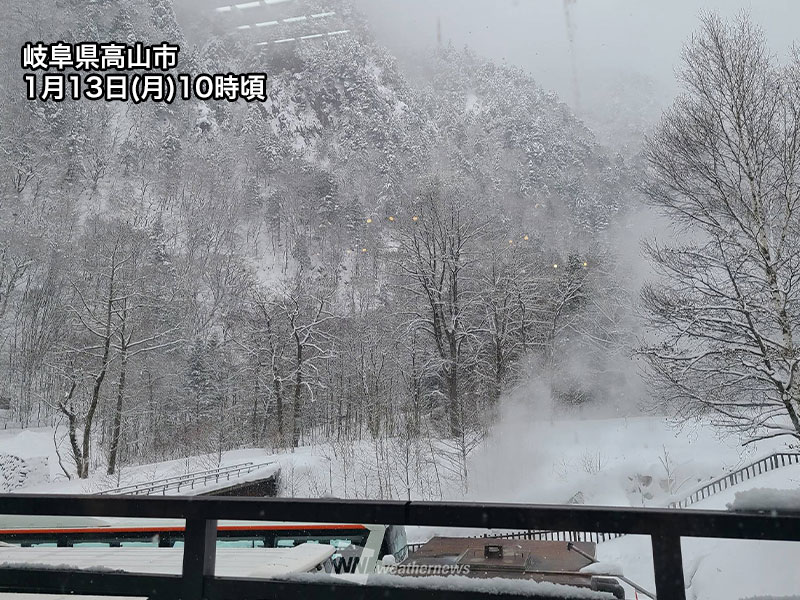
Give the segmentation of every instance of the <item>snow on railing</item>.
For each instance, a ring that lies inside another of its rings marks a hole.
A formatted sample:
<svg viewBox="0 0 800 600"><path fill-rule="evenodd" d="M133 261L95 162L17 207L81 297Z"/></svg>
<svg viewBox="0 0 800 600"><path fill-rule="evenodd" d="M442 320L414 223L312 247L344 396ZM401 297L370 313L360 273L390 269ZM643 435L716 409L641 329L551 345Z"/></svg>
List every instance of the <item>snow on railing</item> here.
<svg viewBox="0 0 800 600"><path fill-rule="evenodd" d="M800 541L800 514L766 514L569 505L533 505L325 499L172 497L163 498L101 497L90 499L82 495L0 494L0 513L7 515L46 515L180 519L184 521L183 566L181 576L97 570L86 571L67 566L48 568L33 564L5 564L0 569L0 589L10 593L145 597L197 599L292 597L319 600L362 598L382 598L386 600L416 600L421 597L447 596L453 599L486 599L482 592L450 588L453 578L446 578L447 591L422 591L414 587L417 578L400 578L409 586L393 586L384 579L336 583L319 575L298 579L260 579L253 577L215 577L216 531L220 520L249 521L289 521L311 523L390 523L400 526L491 528L498 530L564 530L572 527L579 530L610 530L651 537L653 570L657 596L663 600L685 600L686 586L681 547L682 538L707 538ZM560 590L554 591L560 598L576 596ZM592 595L589 590L577 591L580 596Z"/></svg>
<svg viewBox="0 0 800 600"><path fill-rule="evenodd" d="M668 504L668 508L685 508L702 500L708 498L733 486L744 482L764 473L795 464L800 463L800 453L778 452L756 461L716 479L704 485L680 500L674 501Z"/></svg>
<svg viewBox="0 0 800 600"><path fill-rule="evenodd" d="M272 462L258 463L246 462L226 467L222 467L140 483L97 492L96 495L151 495L159 493L165 495L167 491L173 489L179 491L184 488L194 489L195 485L205 485L212 481L217 484L221 479L228 480L232 477L239 477L276 463Z"/></svg>

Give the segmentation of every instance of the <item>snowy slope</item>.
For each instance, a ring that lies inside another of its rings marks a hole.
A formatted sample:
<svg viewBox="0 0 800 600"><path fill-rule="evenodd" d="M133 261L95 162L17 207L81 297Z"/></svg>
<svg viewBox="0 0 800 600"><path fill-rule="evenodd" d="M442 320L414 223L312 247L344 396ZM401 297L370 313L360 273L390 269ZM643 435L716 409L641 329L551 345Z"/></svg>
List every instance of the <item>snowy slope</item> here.
<svg viewBox="0 0 800 600"><path fill-rule="evenodd" d="M550 503L565 503L579 493L585 504L631 506L665 506L671 497L688 493L703 483L726 472L783 447L782 443L771 441L743 450L736 439L720 437L712 427L701 424L677 428L664 418L639 417L575 420L540 420L527 411L521 410L508 416L472 458L470 498L491 501Z"/></svg>
<svg viewBox="0 0 800 600"><path fill-rule="evenodd" d="M54 450L52 428L36 428L38 429L0 431L0 456L6 455L19 457L43 471L29 477L12 491L24 493L57 493L74 494L93 493L117 487L247 462L261 463L280 458L261 449L236 450L223 453L220 461L216 455L206 455L142 465L123 467L117 475L109 476L101 469L95 469L87 480L75 479L67 480L58 465L58 458ZM242 482L262 477L269 473L263 470L253 472L236 480ZM214 485L210 482L202 491L213 489ZM215 487L225 487L231 483L226 482ZM64 461L69 460L68 456L62 456Z"/></svg>
<svg viewBox="0 0 800 600"><path fill-rule="evenodd" d="M657 417L548 420L523 412L509 415L469 458L467 491L460 482L439 472L440 487L428 494L412 493L414 499L453 499L560 504L570 501L598 505L641 506L664 506L674 497L681 497L711 479L784 447L774 440L742 449L734 438L720 438L713 428L700 424L678 430L665 419ZM368 439L350 445L347 452L327 445L301 447L292 452L275 454L263 449L243 449L223 453L221 467L247 461L258 462L276 461L281 465L284 495L299 497L330 495L345 497L402 498L397 480L388 489L385 474L379 490L377 472L397 468L376 460L376 445ZM118 476L109 477L95 470L89 480L66 480L60 471L53 447L51 428L0 432L0 452L25 458L46 456L51 483L22 489L41 492L84 493L216 467L218 456L201 456L147 465L124 467ZM800 465L795 465L751 479L755 487L795 486L800 480ZM724 508L737 490L747 489L738 485L722 494L695 504L697 508ZM421 477L433 479L436 474L424 472Z"/></svg>

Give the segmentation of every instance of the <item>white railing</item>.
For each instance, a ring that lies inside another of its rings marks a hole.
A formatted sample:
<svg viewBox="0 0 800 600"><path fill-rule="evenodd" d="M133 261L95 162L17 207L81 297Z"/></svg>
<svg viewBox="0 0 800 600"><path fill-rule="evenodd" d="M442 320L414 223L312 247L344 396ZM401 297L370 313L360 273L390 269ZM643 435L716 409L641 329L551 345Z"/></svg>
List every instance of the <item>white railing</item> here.
<svg viewBox="0 0 800 600"><path fill-rule="evenodd" d="M229 480L261 469L276 463L273 462L257 463L247 462L239 464L201 471L135 484L97 492L97 495L152 495L157 494L166 495L167 491L174 490L178 492L183 488L193 489L197 486L206 485L210 482L217 483L221 480Z"/></svg>
<svg viewBox="0 0 800 600"><path fill-rule="evenodd" d="M685 508L734 486L742 483L764 473L795 464L800 464L800 453L778 452L756 461L709 482L695 490L682 499L674 501L668 504L667 508ZM536 530L498 534L484 534L480 536L469 536L474 538L499 539L513 539L599 543L623 537L625 534L616 533ZM408 544L409 553L415 551L425 544Z"/></svg>
<svg viewBox="0 0 800 600"><path fill-rule="evenodd" d="M758 460L705 484L681 499L668 503L668 508L684 508L710 497L731 487L742 483L764 473L795 464L800 463L800 453L779 452Z"/></svg>

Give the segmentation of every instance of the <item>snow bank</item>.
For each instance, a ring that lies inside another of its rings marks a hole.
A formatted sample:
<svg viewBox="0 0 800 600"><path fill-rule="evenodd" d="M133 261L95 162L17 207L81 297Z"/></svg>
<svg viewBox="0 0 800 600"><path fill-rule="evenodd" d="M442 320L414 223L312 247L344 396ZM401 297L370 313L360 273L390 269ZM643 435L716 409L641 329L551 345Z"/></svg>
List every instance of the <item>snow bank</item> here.
<svg viewBox="0 0 800 600"><path fill-rule="evenodd" d="M800 585L800 543L750 540L735 540L696 538L682 538L683 566L687 588L687 600L733 600L775 598L800 600L797 596ZM631 535L597 545L597 558L604 563L612 562L623 565L626 577L647 589L655 590L652 557L652 547L648 536ZM633 591L627 588L629 598L633 596Z"/></svg>
<svg viewBox="0 0 800 600"><path fill-rule="evenodd" d="M671 499L682 496L702 484L773 450L774 446L768 442L744 450L734 438L721 438L712 426L701 423L678 428L666 418L643 417L581 419L543 419L524 409L518 409L516 413L508 415L474 454L470 466L470 499L484 501L546 503L563 504L576 497L588 505L627 506L666 506Z"/></svg>
<svg viewBox="0 0 800 600"><path fill-rule="evenodd" d="M427 590L468 591L502 595L509 594L542 598L561 598L599 600L613 600L614 596L609 593L592 591L587 589L544 582L496 578L481 579L457 576L439 576L409 577L381 574L368 577L367 585L378 585L396 588L405 587ZM330 583L330 576L312 574L291 577L292 581L309 581ZM353 579L354 583L364 581ZM340 578L347 582L346 577Z"/></svg>
<svg viewBox="0 0 800 600"><path fill-rule="evenodd" d="M800 585L800 571L797 566L800 562L800 543L742 540L723 540L691 539L683 542L684 556L694 557L694 570L686 569L686 579L689 590L688 597L698 600L732 600L757 597L781 597L796 596Z"/></svg>
<svg viewBox="0 0 800 600"><path fill-rule="evenodd" d="M785 489L755 488L748 490L736 492L734 501L726 506L733 511L767 511L790 512L800 512L800 489Z"/></svg>
<svg viewBox="0 0 800 600"><path fill-rule="evenodd" d="M8 492L31 485L40 484L49 482L49 470L47 457L35 457L25 459L12 454L0 454L0 492Z"/></svg>
<svg viewBox="0 0 800 600"><path fill-rule="evenodd" d="M580 569L580 572L595 575L605 575L617 577L621 577L624 576L623 570L621 566L615 563L605 562L595 562Z"/></svg>
<svg viewBox="0 0 800 600"><path fill-rule="evenodd" d="M50 482L32 482L26 492L37 493L90 494L118 487L147 482L220 467L225 467L247 462L264 463L276 460L282 455L273 455L262 449L246 449L224 452L220 460L216 454L195 456L156 463L137 465L124 465L115 476L107 476L104 469L98 468L91 472L88 479L78 479L66 480L54 460L49 460ZM195 484L194 491L189 487L182 487L180 491L171 488L167 494L192 495L268 476L275 470L276 465L229 479L222 479L218 482L209 480L206 485ZM19 435L5 440L0 436L0 452L17 445ZM52 430L50 430L49 439L45 444L52 446ZM57 471L53 475L53 462ZM40 450L46 450L40 443Z"/></svg>

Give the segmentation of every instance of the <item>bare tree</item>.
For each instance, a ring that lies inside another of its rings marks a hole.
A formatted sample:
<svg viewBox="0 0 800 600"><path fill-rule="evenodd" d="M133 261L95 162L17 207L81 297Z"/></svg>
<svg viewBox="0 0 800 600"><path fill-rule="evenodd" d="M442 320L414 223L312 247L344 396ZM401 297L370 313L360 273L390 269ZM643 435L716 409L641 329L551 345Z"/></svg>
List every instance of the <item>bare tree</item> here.
<svg viewBox="0 0 800 600"><path fill-rule="evenodd" d="M769 56L762 34L744 16L728 24L713 15L704 17L702 28L685 50L681 77L686 91L669 110L647 148L650 176L646 190L651 200L680 226L685 240L679 244L648 243L645 248L659 277L643 290L644 304L651 314L652 342L643 350L658 397L681 416L711 415L717 422L741 433L746 442L789 434L800 440L800 251L800 80L797 56L791 68L778 68Z"/></svg>
<svg viewBox="0 0 800 600"><path fill-rule="evenodd" d="M125 230L120 227L113 228L107 238L103 223L97 220L94 228L86 237L85 269L80 278L72 281L73 292L67 310L75 327L75 338L86 341L77 347L73 346L73 340L67 340L67 345L60 354L66 365L64 369L68 390L57 404L59 410L67 417L73 457L79 477L86 479L89 474L92 428L101 397L101 393L112 359L112 342L117 333L117 324L114 315L122 267L132 258L124 249ZM87 402L77 401L76 392L81 395L81 379L88 377L91 389ZM82 439L79 443L77 430L82 426ZM99 256L94 254L99 249Z"/></svg>
<svg viewBox="0 0 800 600"><path fill-rule="evenodd" d="M334 289L323 281L314 280L301 270L297 275L271 294L256 292L254 303L256 308L251 323L256 348L249 350L257 356L259 366L268 368L267 378L270 382L265 392L275 401L278 443L283 446L289 441L294 448L299 445L303 426L302 418L307 396L313 398L314 391L320 384L319 363L330 357L328 324L337 318L331 311L331 302ZM286 435L286 411L291 408L290 436Z"/></svg>
<svg viewBox="0 0 800 600"><path fill-rule="evenodd" d="M327 337L324 328L325 323L336 318L329 311L331 290L322 290L318 293L304 288L302 271L297 278L296 284L289 289L280 303L280 310L289 325L293 351L292 402L292 446L298 447L300 440L304 390L312 391L316 370L316 361L325 355L326 351L322 343Z"/></svg>
<svg viewBox="0 0 800 600"><path fill-rule="evenodd" d="M153 288L154 282L144 281L152 278L152 274L141 273L137 276L136 271L145 268L138 264L142 257L138 257L139 261L134 260L130 275L131 294L118 295L115 314L118 325L113 345L119 357L119 369L108 462L107 475L113 475L116 469L122 431L122 419L129 362L139 355L156 351L172 349L181 341L177 335L180 328L180 323L171 322L170 317L174 317L173 301L163 288Z"/></svg>
<svg viewBox="0 0 800 600"><path fill-rule="evenodd" d="M458 190L446 188L438 181L424 191L413 208L414 214L407 219L408 223L400 232L397 263L404 278L406 289L420 301L414 315L415 325L427 334L433 343L441 365L450 431L453 438L461 434L461 392L469 345L474 343L478 325L475 316L475 264L479 254L479 242L487 224Z"/></svg>
<svg viewBox="0 0 800 600"><path fill-rule="evenodd" d="M516 241L506 236L487 248L479 266L479 281L478 300L481 316L478 374L486 379L490 408L496 409L504 388L515 381L520 360L528 351L541 350L550 353L556 334L564 328L565 312L568 302L575 297L579 288L572 280L563 281L558 278L560 272L541 256L539 242L528 239L527 234L523 239Z"/></svg>

